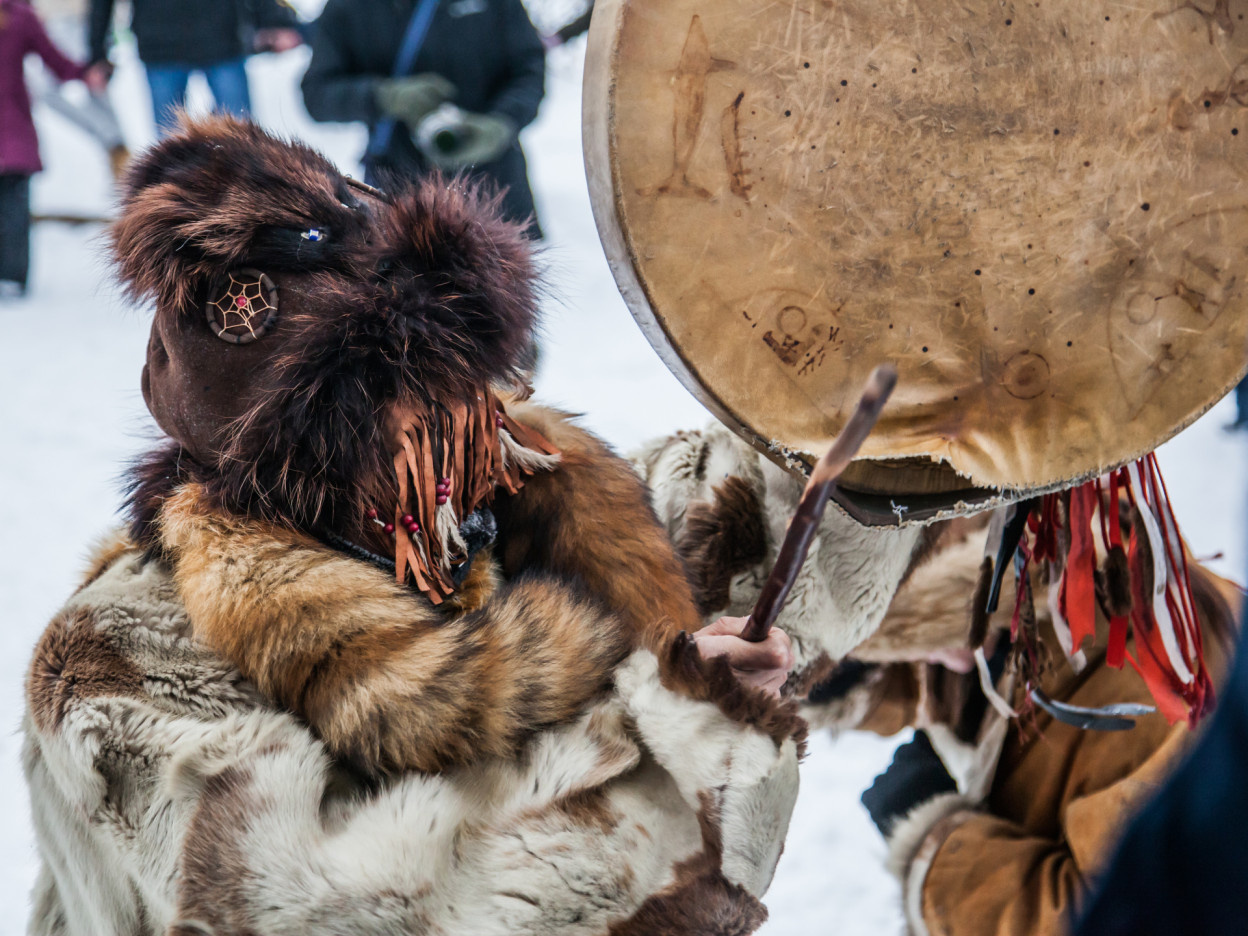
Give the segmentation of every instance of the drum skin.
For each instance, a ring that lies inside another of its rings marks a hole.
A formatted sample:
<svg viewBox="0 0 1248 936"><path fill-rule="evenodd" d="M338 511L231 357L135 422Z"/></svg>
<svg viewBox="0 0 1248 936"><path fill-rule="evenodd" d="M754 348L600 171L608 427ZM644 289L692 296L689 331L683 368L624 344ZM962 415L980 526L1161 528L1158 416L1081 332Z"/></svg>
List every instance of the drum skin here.
<svg viewBox="0 0 1248 936"><path fill-rule="evenodd" d="M814 460L841 428L873 366L891 360L900 371L899 386L847 483L923 516L967 511L974 502L1054 490L1150 452L1200 415L1243 377L1248 361L1248 0L1144 0L1128 5L1076 0L1013 3L996 0L792 0L598 0L586 63L585 146L591 194L602 241L626 302L663 359L720 418L791 467Z"/></svg>

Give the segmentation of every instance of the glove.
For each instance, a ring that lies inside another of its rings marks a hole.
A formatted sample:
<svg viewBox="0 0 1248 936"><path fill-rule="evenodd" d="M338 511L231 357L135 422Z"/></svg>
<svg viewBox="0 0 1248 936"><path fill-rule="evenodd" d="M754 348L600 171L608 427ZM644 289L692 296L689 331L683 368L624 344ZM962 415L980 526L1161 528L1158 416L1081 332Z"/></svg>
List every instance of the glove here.
<svg viewBox="0 0 1248 936"><path fill-rule="evenodd" d="M915 731L913 740L899 747L896 751L892 762L885 772L876 777L871 787L862 794L861 800L881 833L887 838L897 823L916 807L941 794L957 792L957 786L932 746L925 731Z"/></svg>
<svg viewBox="0 0 1248 936"><path fill-rule="evenodd" d="M424 118L457 94L457 89L449 80L435 73L425 73L413 76L382 80L376 85L375 98L378 108L384 115L400 120L412 128L417 127Z"/></svg>
<svg viewBox="0 0 1248 936"><path fill-rule="evenodd" d="M426 125L419 128L416 135L421 150L432 163L442 170L454 171L470 166L492 162L502 156L516 139L516 127L511 120L501 115L456 111L453 119L445 120L443 114L431 115L430 121L439 123L436 127Z"/></svg>

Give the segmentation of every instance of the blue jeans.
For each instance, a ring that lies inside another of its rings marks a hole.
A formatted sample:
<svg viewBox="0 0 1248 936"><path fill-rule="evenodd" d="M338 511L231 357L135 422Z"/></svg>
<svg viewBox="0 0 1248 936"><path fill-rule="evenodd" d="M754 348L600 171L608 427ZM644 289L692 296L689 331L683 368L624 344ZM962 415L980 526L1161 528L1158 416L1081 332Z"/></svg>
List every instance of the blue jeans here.
<svg viewBox="0 0 1248 936"><path fill-rule="evenodd" d="M243 116L247 115L251 108L249 91L245 69L245 59L241 58L202 67L176 64L145 65L153 106L153 112L158 131L163 136L174 127L174 110L185 106L187 86L192 72L199 71L204 75L215 100L216 109Z"/></svg>

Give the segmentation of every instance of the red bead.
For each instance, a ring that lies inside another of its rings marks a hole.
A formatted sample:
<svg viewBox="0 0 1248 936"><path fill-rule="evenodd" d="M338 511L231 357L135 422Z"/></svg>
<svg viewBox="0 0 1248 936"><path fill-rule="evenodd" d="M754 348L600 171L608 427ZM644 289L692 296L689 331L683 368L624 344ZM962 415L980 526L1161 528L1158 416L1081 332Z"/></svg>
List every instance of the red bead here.
<svg viewBox="0 0 1248 936"><path fill-rule="evenodd" d="M378 517L378 513L376 509L371 508L367 510L366 517L371 520L376 520Z"/></svg>
<svg viewBox="0 0 1248 936"><path fill-rule="evenodd" d="M420 529L419 525L415 523L411 523L406 528L409 534L415 535L415 534L419 533Z"/></svg>
<svg viewBox="0 0 1248 936"><path fill-rule="evenodd" d="M447 496L443 494L439 494L436 498L436 502L439 506L446 504L448 500Z"/></svg>
<svg viewBox="0 0 1248 936"><path fill-rule="evenodd" d="M394 533L395 528L393 523L386 523L383 528L385 533L390 534Z"/></svg>
<svg viewBox="0 0 1248 936"><path fill-rule="evenodd" d="M413 524L414 520L413 516L410 514L404 514L401 519L401 522L405 527Z"/></svg>

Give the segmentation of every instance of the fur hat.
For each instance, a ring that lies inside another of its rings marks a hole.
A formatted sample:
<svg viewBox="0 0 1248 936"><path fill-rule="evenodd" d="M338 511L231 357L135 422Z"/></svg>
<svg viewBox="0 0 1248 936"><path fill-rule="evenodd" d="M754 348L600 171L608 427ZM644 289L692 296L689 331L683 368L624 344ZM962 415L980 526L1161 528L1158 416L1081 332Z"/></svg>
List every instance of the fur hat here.
<svg viewBox="0 0 1248 936"><path fill-rule="evenodd" d="M520 226L501 220L497 198L461 181L432 177L385 194L345 178L327 159L303 145L274 138L249 122L216 116L191 122L136 161L129 175L111 244L120 276L133 299L155 301L155 313L142 384L147 405L172 442L136 468L133 501L136 532L148 537L161 499L179 482L194 477L220 506L311 532L326 531L382 553L395 548L396 564L442 581L440 546L393 530L404 518L433 536L439 508L449 501L459 521L488 500L496 483L518 488L520 473L499 447L520 442L551 455L543 440L511 422L491 389L513 383L534 335L537 304L532 250Z"/></svg>

